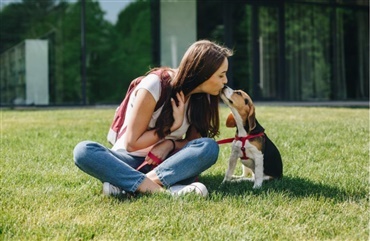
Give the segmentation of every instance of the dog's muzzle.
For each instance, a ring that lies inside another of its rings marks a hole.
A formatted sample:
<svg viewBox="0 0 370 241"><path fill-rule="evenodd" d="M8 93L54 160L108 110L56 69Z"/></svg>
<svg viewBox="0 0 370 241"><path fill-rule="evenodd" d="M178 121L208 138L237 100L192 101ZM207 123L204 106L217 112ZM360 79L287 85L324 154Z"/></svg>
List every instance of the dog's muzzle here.
<svg viewBox="0 0 370 241"><path fill-rule="evenodd" d="M226 105L226 101L231 102L229 103L233 103L231 99L230 98L234 91L234 90L229 87L226 85L224 85L224 86L220 94L221 94L221 98L225 103Z"/></svg>

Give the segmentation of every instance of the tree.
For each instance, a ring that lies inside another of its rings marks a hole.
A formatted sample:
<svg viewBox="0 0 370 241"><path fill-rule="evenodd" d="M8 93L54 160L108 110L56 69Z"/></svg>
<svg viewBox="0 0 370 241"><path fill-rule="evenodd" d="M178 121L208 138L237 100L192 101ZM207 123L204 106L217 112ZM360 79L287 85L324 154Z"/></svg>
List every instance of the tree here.
<svg viewBox="0 0 370 241"><path fill-rule="evenodd" d="M67 5L61 9L57 10L58 15L55 20L54 28L56 29L57 33L55 44L52 48L55 53L55 81L53 90L56 94L55 102L63 104L69 103L73 104L80 103L81 97L81 74L80 70L81 64L81 2ZM86 89L88 103L96 103L99 99L99 94L105 90L99 85L102 69L102 60L101 56L110 50L109 43L110 37L109 30L113 27L103 18L104 14L100 7L98 2L89 2L86 6L86 49L87 71L87 82ZM43 21L38 24L44 24Z"/></svg>
<svg viewBox="0 0 370 241"><path fill-rule="evenodd" d="M109 79L110 83L109 84L113 86L111 98L108 101L121 101L130 81L136 77L142 75L148 71L152 64L151 35L150 8L150 3L147 1L138 1L130 4L120 13L115 28L114 38L112 40L112 50L115 54L106 60L108 61L110 67L109 69L111 78Z"/></svg>

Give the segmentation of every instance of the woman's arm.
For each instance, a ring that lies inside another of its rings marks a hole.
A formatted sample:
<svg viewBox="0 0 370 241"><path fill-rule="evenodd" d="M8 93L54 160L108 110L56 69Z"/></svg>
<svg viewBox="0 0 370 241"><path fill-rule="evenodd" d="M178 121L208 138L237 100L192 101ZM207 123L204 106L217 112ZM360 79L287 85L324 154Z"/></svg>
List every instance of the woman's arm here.
<svg viewBox="0 0 370 241"><path fill-rule="evenodd" d="M150 121L155 108L156 102L153 96L148 90L144 89L140 89L135 93L136 95L134 105L131 110L130 116L127 122L127 127L126 132L124 136L127 145L125 149L130 152L145 148L154 144L159 141L159 137L156 135L154 130L147 130Z"/></svg>
<svg viewBox="0 0 370 241"><path fill-rule="evenodd" d="M124 137L126 140L127 145L125 149L130 152L145 148L154 144L157 143L160 139L154 130L147 130L150 121L155 108L156 102L153 96L148 90L144 89L139 89L136 93L136 97L134 105L131 110L132 112L129 119L128 119L126 132ZM184 97L183 93L177 93L178 104L175 103L175 101L171 100L174 116L175 121L171 127L171 131L177 130L181 125L183 121L184 115Z"/></svg>

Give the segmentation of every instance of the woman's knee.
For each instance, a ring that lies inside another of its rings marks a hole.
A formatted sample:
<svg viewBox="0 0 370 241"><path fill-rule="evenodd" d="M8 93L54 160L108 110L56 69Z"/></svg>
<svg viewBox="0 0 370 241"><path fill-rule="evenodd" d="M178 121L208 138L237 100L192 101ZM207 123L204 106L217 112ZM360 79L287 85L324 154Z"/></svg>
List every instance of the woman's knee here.
<svg viewBox="0 0 370 241"><path fill-rule="evenodd" d="M203 141L205 146L204 145L205 150L204 152L206 159L213 163L212 164L216 163L217 159L218 159L219 151L219 146L215 140L210 138L203 138L205 139L201 141Z"/></svg>
<svg viewBox="0 0 370 241"><path fill-rule="evenodd" d="M91 150L88 146L94 143L90 141L82 141L76 145L73 151L73 157L74 161L77 166L83 166L85 160L86 161L88 158L89 154L91 151Z"/></svg>

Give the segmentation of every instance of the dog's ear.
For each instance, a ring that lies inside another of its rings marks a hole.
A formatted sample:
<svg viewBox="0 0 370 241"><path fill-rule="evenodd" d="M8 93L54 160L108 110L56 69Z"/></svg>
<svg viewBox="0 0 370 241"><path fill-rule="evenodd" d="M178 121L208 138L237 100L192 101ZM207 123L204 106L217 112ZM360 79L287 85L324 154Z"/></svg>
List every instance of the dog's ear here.
<svg viewBox="0 0 370 241"><path fill-rule="evenodd" d="M255 108L254 105L250 105L250 109L248 119L249 131L253 130L256 126L255 112Z"/></svg>
<svg viewBox="0 0 370 241"><path fill-rule="evenodd" d="M231 113L230 113L227 118L226 123L226 127L227 127L231 128L236 127L236 122L233 114Z"/></svg>

